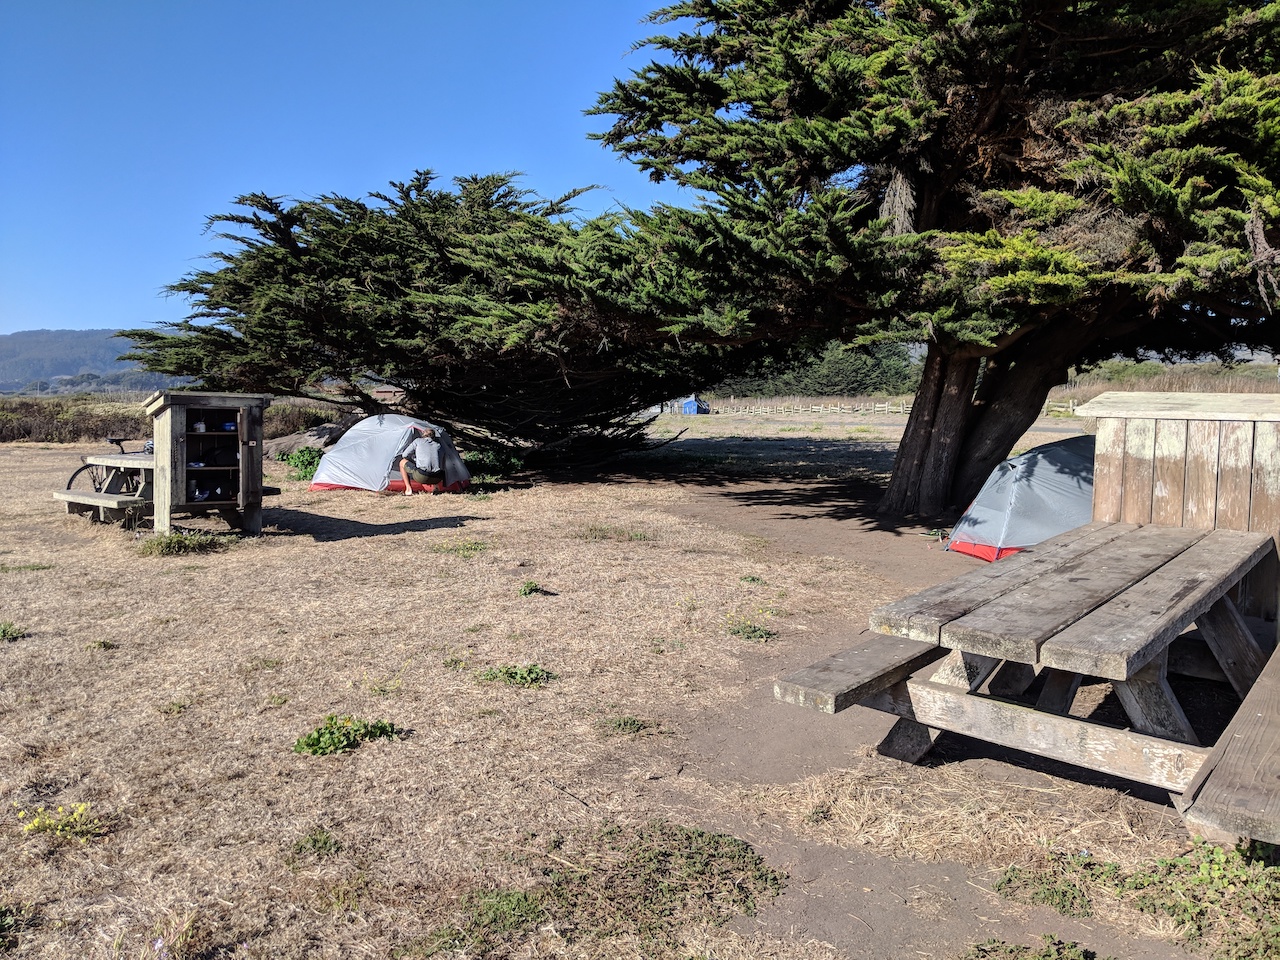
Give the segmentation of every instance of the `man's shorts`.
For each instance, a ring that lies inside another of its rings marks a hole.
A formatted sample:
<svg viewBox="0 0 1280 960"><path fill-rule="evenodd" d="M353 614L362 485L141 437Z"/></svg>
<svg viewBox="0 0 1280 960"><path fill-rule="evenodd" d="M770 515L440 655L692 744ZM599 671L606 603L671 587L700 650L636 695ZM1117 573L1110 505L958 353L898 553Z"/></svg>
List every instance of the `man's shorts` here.
<svg viewBox="0 0 1280 960"><path fill-rule="evenodd" d="M411 481L424 485L431 486L442 483L444 479L444 472L429 473L419 470L412 462L404 462L409 477Z"/></svg>

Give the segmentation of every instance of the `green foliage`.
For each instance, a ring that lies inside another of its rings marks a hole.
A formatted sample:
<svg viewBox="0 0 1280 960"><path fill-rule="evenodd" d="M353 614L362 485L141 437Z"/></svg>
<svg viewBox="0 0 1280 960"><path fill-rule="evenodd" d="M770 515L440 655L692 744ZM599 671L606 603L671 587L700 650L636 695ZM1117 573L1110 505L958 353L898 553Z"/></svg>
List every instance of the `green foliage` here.
<svg viewBox="0 0 1280 960"><path fill-rule="evenodd" d="M328 859L334 856L344 848L341 843L326 827L320 826L315 828L294 842L291 849L293 857L308 857L318 860Z"/></svg>
<svg viewBox="0 0 1280 960"><path fill-rule="evenodd" d="M934 516L969 499L1030 424L1049 390L1075 364L1146 350L1170 357L1227 356L1238 345L1267 350L1280 336L1280 150L1280 80L1274 68L1280 41L1280 4L1155 0L1045 6L1000 0L905 0L891 4L789 3L778 0L683 0L661 8L650 18L665 29L645 42L654 57L599 97L594 112L611 120L599 139L655 177L683 183L708 199L700 210L635 217L639 250L664 249L697 266L705 299L717 304L721 334L801 345L820 336L855 345L927 343L921 394L881 511Z"/></svg>
<svg viewBox="0 0 1280 960"><path fill-rule="evenodd" d="M1039 868L1011 867L995 886L1002 895L1024 902L1045 904L1071 916L1089 916L1099 898L1113 898L1145 912L1171 917L1185 939L1208 946L1218 960L1260 960L1274 956L1280 937L1280 857L1268 846L1228 849L1198 841L1188 853L1126 874L1117 865L1099 862L1086 854L1050 857Z"/></svg>
<svg viewBox="0 0 1280 960"><path fill-rule="evenodd" d="M293 747L294 753L306 753L318 756L353 750L366 741L380 739L396 739L401 732L391 722L383 720L366 721L347 715L329 715L321 725L311 732L298 738Z"/></svg>
<svg viewBox="0 0 1280 960"><path fill-rule="evenodd" d="M6 952L17 947L19 934L35 925L35 910L30 904L16 904L9 902L0 902L0 952Z"/></svg>
<svg viewBox="0 0 1280 960"><path fill-rule="evenodd" d="M303 447L284 456L284 460L293 468L289 474L289 479L307 481L312 480L319 465L323 453L318 447Z"/></svg>
<svg viewBox="0 0 1280 960"><path fill-rule="evenodd" d="M623 715L603 721L600 725L601 731L607 736L635 736L651 728L655 725L649 721L629 715Z"/></svg>
<svg viewBox="0 0 1280 960"><path fill-rule="evenodd" d="M53 564L37 563L29 563L27 564L18 564L14 565L0 564L0 573L30 572L53 569Z"/></svg>
<svg viewBox="0 0 1280 960"><path fill-rule="evenodd" d="M387 385L404 391L404 409L430 412L471 449L550 448L562 454L583 443L603 447L641 443L644 426L632 414L722 372L719 353L671 330L672 317L689 315L686 326L714 329L719 310L703 302L692 273L667 258L650 269L639 264L624 214L582 220L568 216L579 190L556 200L539 199L506 174L456 178L451 189L440 189L430 171L418 171L407 181L361 199L332 195L292 202L257 193L237 197L238 211L209 218L227 248L215 255L217 268L195 271L169 288L190 298L194 308L189 320L126 332L138 345L128 356L154 371L197 377L204 387L334 399L348 407L379 409L373 389Z"/></svg>
<svg viewBox="0 0 1280 960"><path fill-rule="evenodd" d="M535 663L522 666L508 665L487 668L477 673L477 679L483 682L500 682L511 686L538 689L559 678L559 676Z"/></svg>
<svg viewBox="0 0 1280 960"><path fill-rule="evenodd" d="M849 396L898 395L914 393L919 384L920 364L911 361L905 346L898 344L882 344L866 348L853 348L833 339L817 350L797 349L791 357L765 359L755 364L746 371L728 378L705 391L708 396L774 397L779 396Z"/></svg>
<svg viewBox="0 0 1280 960"><path fill-rule="evenodd" d="M462 539L440 544L433 544L430 549L434 552L457 557L461 559L470 559L487 549L487 544L482 541L471 539Z"/></svg>
<svg viewBox="0 0 1280 960"><path fill-rule="evenodd" d="M528 580L523 582L518 591L518 593L521 597L525 597L544 594L546 592L536 581Z"/></svg>
<svg viewBox="0 0 1280 960"><path fill-rule="evenodd" d="M676 930L685 919L701 919L716 925L739 913L754 916L761 901L778 895L786 876L770 869L750 845L732 836L715 834L662 820L636 826L606 828L595 835L580 861L583 867L564 867L550 871L542 903L554 923L572 940L588 935L600 937L634 935L651 944L674 946Z"/></svg>
<svg viewBox="0 0 1280 960"><path fill-rule="evenodd" d="M41 806L29 811L22 808L15 802L13 806L25 834L44 834L57 841L86 844L107 832L107 826L103 820L93 814L91 802L74 803L68 808L59 805L54 811Z"/></svg>
<svg viewBox="0 0 1280 960"><path fill-rule="evenodd" d="M203 532L182 532L149 537L141 542L138 549L141 554L147 556L168 556L212 553L226 551L240 538L234 535L219 535Z"/></svg>
<svg viewBox="0 0 1280 960"><path fill-rule="evenodd" d="M651 541L654 537L643 531L638 531L615 525L599 524L590 524L578 535L580 539L592 542L608 541L637 542Z"/></svg>
<svg viewBox="0 0 1280 960"><path fill-rule="evenodd" d="M1041 949L994 940L985 941L974 946L962 956L959 960L1100 960L1094 952L1083 948L1073 942L1064 942L1053 936L1047 934L1042 937L1044 942ZM1117 960L1113 956L1103 960Z"/></svg>
<svg viewBox="0 0 1280 960"><path fill-rule="evenodd" d="M1056 857L1049 859L1043 869L1033 870L1014 866L1007 869L995 886L996 891L1019 901L1050 906L1066 916L1087 917L1094 913L1089 891L1096 882L1115 880L1115 866L1100 863L1086 855L1074 857Z"/></svg>
<svg viewBox="0 0 1280 960"><path fill-rule="evenodd" d="M472 477L473 484L500 484L509 482L511 478L523 468L523 460L512 448L494 448L464 451L461 455Z"/></svg>
<svg viewBox="0 0 1280 960"><path fill-rule="evenodd" d="M23 629L17 626L11 621L0 622L0 642L14 642L27 636L27 632Z"/></svg>
<svg viewBox="0 0 1280 960"><path fill-rule="evenodd" d="M749 642L766 643L778 635L776 631L748 616L740 614L731 614L728 619L727 629L730 635Z"/></svg>
<svg viewBox="0 0 1280 960"><path fill-rule="evenodd" d="M755 915L761 901L778 895L786 877L770 869L748 844L733 837L705 832L660 820L637 826L610 826L594 834L572 838L554 837L548 845L554 856L531 855L529 865L540 872L540 881L528 890L503 889L472 893L461 900L459 920L393 952L396 958L423 958L458 952L477 957L516 955L539 928L550 923L569 944L603 943L620 936L638 937L644 956L666 956L680 950L680 930L687 923L723 924L737 914Z"/></svg>

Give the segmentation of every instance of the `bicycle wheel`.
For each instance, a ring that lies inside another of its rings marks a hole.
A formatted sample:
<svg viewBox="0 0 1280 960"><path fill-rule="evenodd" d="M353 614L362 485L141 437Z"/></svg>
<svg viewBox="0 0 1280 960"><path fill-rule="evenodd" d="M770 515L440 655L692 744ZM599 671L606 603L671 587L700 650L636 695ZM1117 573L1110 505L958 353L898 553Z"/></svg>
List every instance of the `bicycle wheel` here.
<svg viewBox="0 0 1280 960"><path fill-rule="evenodd" d="M107 468L94 464L87 464L82 466L73 473L67 483L66 490L74 490L100 492L105 483L107 472Z"/></svg>

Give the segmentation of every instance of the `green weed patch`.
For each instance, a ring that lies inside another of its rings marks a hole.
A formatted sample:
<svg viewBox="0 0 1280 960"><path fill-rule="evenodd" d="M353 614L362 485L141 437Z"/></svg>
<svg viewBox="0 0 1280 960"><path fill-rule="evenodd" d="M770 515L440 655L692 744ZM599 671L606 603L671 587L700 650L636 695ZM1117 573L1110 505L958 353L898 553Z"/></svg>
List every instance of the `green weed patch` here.
<svg viewBox="0 0 1280 960"><path fill-rule="evenodd" d="M1002 895L1021 902L1046 904L1069 916L1089 916L1103 897L1143 912L1170 917L1178 926L1184 940L1212 951L1217 960L1262 960L1280 955L1280 858L1274 848L1263 844L1229 850L1199 841L1186 855L1158 861L1150 868L1126 872L1114 864L1100 863L1086 854L1052 857L1036 867L1010 867L995 887Z"/></svg>
<svg viewBox="0 0 1280 960"><path fill-rule="evenodd" d="M464 898L458 923L440 928L394 955L403 958L429 957L449 951L464 950L472 957L518 954L521 942L549 923L568 943L599 942L627 934L641 939L647 953L677 949L679 930L684 924L702 922L720 925L739 914L754 915L762 902L780 893L787 877L769 868L747 843L727 835L715 834L664 821L656 821L639 826L615 826L574 838L553 838L546 857L535 854L530 859L542 876L529 890L493 890Z"/></svg>
<svg viewBox="0 0 1280 960"><path fill-rule="evenodd" d="M779 635L776 631L748 617L734 614L729 617L727 629L730 635L749 642L758 643L765 643Z"/></svg>
<svg viewBox="0 0 1280 960"><path fill-rule="evenodd" d="M347 715L329 715L319 727L295 741L293 751L297 753L306 753L319 756L352 750L364 742L377 739L396 739L400 733L391 722L384 720L367 721Z"/></svg>
<svg viewBox="0 0 1280 960"><path fill-rule="evenodd" d="M470 559L487 549L487 544L481 541L469 539L463 539L440 544L436 544L431 547L433 552L458 557L462 559Z"/></svg>
<svg viewBox="0 0 1280 960"><path fill-rule="evenodd" d="M27 636L27 632L10 621L0 622L0 642L14 642Z"/></svg>
<svg viewBox="0 0 1280 960"><path fill-rule="evenodd" d="M107 827L103 820L93 814L91 802L82 802L66 807L60 806L54 809L42 807L27 810L14 803L17 818L21 822L23 832L27 834L44 834L57 841L86 844L107 832Z"/></svg>
<svg viewBox="0 0 1280 960"><path fill-rule="evenodd" d="M225 551L238 541L239 537L235 535L218 535L202 532L187 532L183 533L172 533L148 538L139 545L139 552L145 556L169 556L212 553Z"/></svg>
<svg viewBox="0 0 1280 960"><path fill-rule="evenodd" d="M512 686L527 688L541 688L560 677L556 674L534 663L522 666L508 665L487 668L476 675L481 682L499 682Z"/></svg>
<svg viewBox="0 0 1280 960"><path fill-rule="evenodd" d="M633 736L655 727L652 722L632 716L626 715L608 719L600 723L600 731L607 736Z"/></svg>
<svg viewBox="0 0 1280 960"><path fill-rule="evenodd" d="M593 524L586 527L577 537L590 542L610 541L633 542L645 542L653 539L648 533L619 526L611 525Z"/></svg>
<svg viewBox="0 0 1280 960"><path fill-rule="evenodd" d="M1051 935L1044 935L1044 944L1040 949L994 940L990 940L976 945L963 955L959 960L1117 960L1113 957L1100 958L1092 951L1086 950L1073 942L1064 942Z"/></svg>

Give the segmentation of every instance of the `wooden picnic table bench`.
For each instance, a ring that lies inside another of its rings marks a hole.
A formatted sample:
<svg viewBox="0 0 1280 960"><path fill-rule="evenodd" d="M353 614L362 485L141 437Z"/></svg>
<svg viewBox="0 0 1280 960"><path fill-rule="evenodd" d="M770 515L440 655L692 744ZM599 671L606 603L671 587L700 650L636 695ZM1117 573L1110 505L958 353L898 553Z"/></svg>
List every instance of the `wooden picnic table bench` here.
<svg viewBox="0 0 1280 960"><path fill-rule="evenodd" d="M91 454L82 458L85 465L101 467L106 471L100 489L67 489L52 492L55 499L63 501L69 514L88 515L103 522L134 521L152 511L152 496L154 457L146 453Z"/></svg>
<svg viewBox="0 0 1280 960"><path fill-rule="evenodd" d="M858 646L777 681L776 698L831 714L860 703L900 717L878 748L887 755L915 762L929 750L939 731L949 731L1170 790L1191 827L1217 840L1248 837L1280 843L1280 657L1267 662L1273 643L1258 644L1237 603L1270 621L1277 610L1276 540L1280 530L1280 396L1239 398L1227 395L1106 394L1077 411L1098 416L1099 442L1095 473L1094 522L874 611ZM1216 665L1243 703L1217 744L1203 747L1168 681L1171 660L1182 663L1191 647ZM1109 681L1130 723L1126 730L1069 713L1085 677Z"/></svg>

